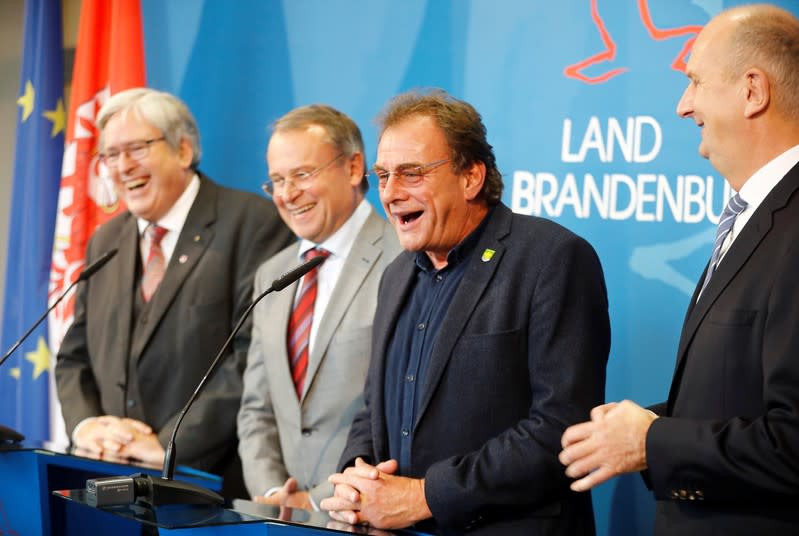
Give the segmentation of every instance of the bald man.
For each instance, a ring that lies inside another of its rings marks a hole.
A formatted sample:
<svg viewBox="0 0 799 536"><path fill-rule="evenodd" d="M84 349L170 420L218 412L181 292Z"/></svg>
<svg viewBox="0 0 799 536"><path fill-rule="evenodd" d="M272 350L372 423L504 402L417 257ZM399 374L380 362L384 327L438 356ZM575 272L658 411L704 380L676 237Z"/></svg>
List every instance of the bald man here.
<svg viewBox="0 0 799 536"><path fill-rule="evenodd" d="M722 216L710 262L698 284L684 322L668 401L647 410L629 401L602 405L592 410L591 421L572 426L563 434L560 458L577 491L584 491L618 474L645 470L645 477L657 500L656 534L799 534L799 386L799 290L795 275L799 270L799 95L799 21L792 14L770 5L752 5L726 10L709 22L697 38L686 71L689 83L676 109L679 116L692 119L702 130L699 152L723 175L736 193Z"/></svg>

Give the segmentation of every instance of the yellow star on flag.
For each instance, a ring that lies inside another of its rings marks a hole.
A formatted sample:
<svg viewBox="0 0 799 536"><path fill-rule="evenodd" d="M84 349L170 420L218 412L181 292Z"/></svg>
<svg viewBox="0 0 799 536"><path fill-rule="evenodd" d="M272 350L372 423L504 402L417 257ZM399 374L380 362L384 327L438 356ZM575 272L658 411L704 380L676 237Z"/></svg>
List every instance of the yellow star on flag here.
<svg viewBox="0 0 799 536"><path fill-rule="evenodd" d="M66 123L66 116L63 104L63 99L59 98L55 110L47 110L43 112L43 116L45 117L53 123L51 131L51 138L53 138L60 132L64 130Z"/></svg>
<svg viewBox="0 0 799 536"><path fill-rule="evenodd" d="M12 368L11 368L9 373L12 378L19 380L21 374L20 369L19 367L14 367Z"/></svg>
<svg viewBox="0 0 799 536"><path fill-rule="evenodd" d="M31 114L33 110L35 102L35 91L30 80L28 80L25 85L25 91L23 95L18 98L16 103L23 108L22 121L26 121Z"/></svg>
<svg viewBox="0 0 799 536"><path fill-rule="evenodd" d="M34 365L33 378L35 381L44 372L48 371L50 367L50 359L51 355L48 347L45 342L44 337L40 336L37 342L36 351L25 353L25 359Z"/></svg>

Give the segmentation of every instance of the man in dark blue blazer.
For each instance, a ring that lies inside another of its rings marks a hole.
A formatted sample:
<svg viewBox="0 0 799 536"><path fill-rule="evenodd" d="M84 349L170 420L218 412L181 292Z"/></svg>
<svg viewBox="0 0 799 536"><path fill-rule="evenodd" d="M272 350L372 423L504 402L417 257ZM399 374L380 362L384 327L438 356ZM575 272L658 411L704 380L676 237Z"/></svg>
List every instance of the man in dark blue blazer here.
<svg viewBox="0 0 799 536"><path fill-rule="evenodd" d="M592 421L572 427L564 434L562 459L570 476L579 478L573 489L585 490L617 474L647 469L645 476L657 500L655 533L680 535L741 534L799 534L799 310L799 91L799 20L788 12L766 4L729 9L710 21L697 38L686 70L690 81L678 105L678 115L692 118L702 129L701 155L709 159L737 193L719 224L719 232L710 263L697 286L684 322L668 401L648 411L629 401L602 406L592 411Z"/></svg>
<svg viewBox="0 0 799 536"><path fill-rule="evenodd" d="M567 426L588 416L589 409L604 398L605 369L610 342L606 292L600 263L591 245L557 224L542 219L515 215L501 203L502 180L480 116L472 106L440 91L404 94L392 100L382 117L377 162L373 171L384 207L405 251L386 269L380 287L374 325L372 357L365 393L366 408L355 418L341 462L341 472L331 476L336 494L321 503L336 520L387 528L409 527L440 532L499 534L594 534L591 498L573 493L557 459L560 435Z"/></svg>

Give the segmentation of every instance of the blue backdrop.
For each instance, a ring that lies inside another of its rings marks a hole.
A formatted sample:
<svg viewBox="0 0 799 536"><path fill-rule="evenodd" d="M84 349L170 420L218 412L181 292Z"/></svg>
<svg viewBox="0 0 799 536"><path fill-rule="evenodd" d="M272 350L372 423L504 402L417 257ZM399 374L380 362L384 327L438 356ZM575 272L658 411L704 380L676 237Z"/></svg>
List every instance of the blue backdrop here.
<svg viewBox="0 0 799 536"><path fill-rule="evenodd" d="M605 270L610 298L613 343L608 367L607 400L629 398L646 405L666 398L683 315L696 280L710 255L715 226L729 192L723 180L697 153L699 131L692 121L679 119L673 112L687 81L679 68L697 31L718 11L744 2L717 0L417 0L413 1L249 0L142 0L148 84L180 95L193 109L202 131L203 170L221 182L257 192L266 174L264 155L270 122L297 105L325 102L351 115L363 129L370 161L375 157L376 135L372 119L391 96L417 86L438 86L472 103L481 112L507 184L503 200L516 211L553 218L588 239L597 249ZM642 534L651 532L654 502L636 475L608 482L593 493L599 534ZM785 0L774 3L799 12L797 1ZM370 200L376 202L376 188L370 189Z"/></svg>

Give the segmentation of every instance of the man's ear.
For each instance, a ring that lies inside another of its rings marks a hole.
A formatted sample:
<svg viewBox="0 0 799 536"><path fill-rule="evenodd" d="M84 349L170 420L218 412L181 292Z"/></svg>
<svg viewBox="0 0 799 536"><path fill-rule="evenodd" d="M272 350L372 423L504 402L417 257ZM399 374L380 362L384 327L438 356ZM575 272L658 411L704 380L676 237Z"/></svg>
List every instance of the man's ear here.
<svg viewBox="0 0 799 536"><path fill-rule="evenodd" d="M770 103L770 82L765 72L757 68L751 68L744 74L745 82L745 93L746 103L744 109L744 114L747 119L754 117L764 112L768 107Z"/></svg>
<svg viewBox="0 0 799 536"><path fill-rule="evenodd" d="M191 165L193 158L193 147L189 139L185 137L181 139L178 154L179 152L179 158L181 165L184 169L188 169Z"/></svg>
<svg viewBox="0 0 799 536"><path fill-rule="evenodd" d="M362 180L367 180L364 174L368 173L364 166L364 156L359 152L355 152L350 158L350 167L349 171L350 179L350 183L354 186L360 184Z"/></svg>
<svg viewBox="0 0 799 536"><path fill-rule="evenodd" d="M472 165L460 174L465 179L464 188L464 193L466 200L471 201L475 199L481 192L485 181L486 173L486 165L482 162L478 161L471 164Z"/></svg>

